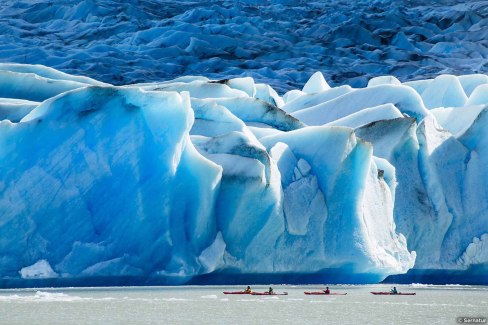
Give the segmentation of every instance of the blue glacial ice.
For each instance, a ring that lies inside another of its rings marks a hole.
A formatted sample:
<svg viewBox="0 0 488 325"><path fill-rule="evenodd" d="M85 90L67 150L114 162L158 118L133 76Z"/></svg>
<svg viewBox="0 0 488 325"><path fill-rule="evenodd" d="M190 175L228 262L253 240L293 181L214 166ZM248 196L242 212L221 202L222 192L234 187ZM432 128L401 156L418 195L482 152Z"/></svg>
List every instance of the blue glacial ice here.
<svg viewBox="0 0 488 325"><path fill-rule="evenodd" d="M113 0L9 1L0 2L0 100L0 286L46 285L241 282L376 282L391 274L454 273L473 283L488 273L488 194L486 129L488 96L487 45L488 8L483 1L461 3L451 0L433 3L360 0L353 3L341 1L172 1L132 0L114 5Z"/></svg>
<svg viewBox="0 0 488 325"><path fill-rule="evenodd" d="M247 0L243 1L164 1L164 5L155 0L127 0L122 3L111 0L58 1L44 0L5 0L0 3L1 30L0 61L46 65L74 75L81 74L116 85L140 82L168 80L184 75L204 74L214 79L242 77L253 77L257 82L271 85L281 93L291 89L301 89L312 74L320 70L326 75L328 84L335 86L346 84L356 87L364 87L372 77L380 75L393 75L402 81L432 78L442 73L458 75L487 72L486 60L488 52L486 42L487 10L485 1L391 1L387 0L329 1L280 0L268 1ZM38 74L48 79L53 76Z"/></svg>
<svg viewBox="0 0 488 325"><path fill-rule="evenodd" d="M201 77L186 77L164 82L127 85L118 87L59 73L40 66L0 65L12 90L11 96L1 100L0 147L0 273L4 286L35 280L88 282L92 279L136 278L141 283L229 282L238 275L250 280L272 275L328 281L370 282L414 270L456 270L468 276L472 266L487 265L488 213L486 132L488 99L482 92L488 81L476 75L457 77L448 75L410 85L388 76L372 80L366 88L329 87L322 74L314 74L306 86L285 101L268 85L256 83L252 78L213 80ZM32 88L32 82L44 84L46 78L55 81L52 88ZM447 103L461 105L426 107L425 102L441 105Z"/></svg>

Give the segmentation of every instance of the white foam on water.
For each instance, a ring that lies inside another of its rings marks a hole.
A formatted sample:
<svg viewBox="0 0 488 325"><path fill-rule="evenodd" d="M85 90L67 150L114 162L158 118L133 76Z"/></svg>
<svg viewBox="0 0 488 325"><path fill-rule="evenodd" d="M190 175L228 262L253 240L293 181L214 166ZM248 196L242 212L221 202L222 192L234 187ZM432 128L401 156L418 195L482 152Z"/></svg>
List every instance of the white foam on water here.
<svg viewBox="0 0 488 325"><path fill-rule="evenodd" d="M177 298L171 297L173 298L161 299L164 301L192 301L191 299Z"/></svg>
<svg viewBox="0 0 488 325"><path fill-rule="evenodd" d="M432 287L434 285L426 284L417 283L413 283L408 286L416 288L428 287Z"/></svg>
<svg viewBox="0 0 488 325"><path fill-rule="evenodd" d="M275 296L271 297L267 297L261 299L265 300L279 300L279 297Z"/></svg>
<svg viewBox="0 0 488 325"><path fill-rule="evenodd" d="M77 296L72 296L62 293L55 293L39 291L36 291L34 295L20 295L16 294L12 295L0 295L0 301L7 302L37 302L35 301L42 302L69 302L86 300L86 298L82 298Z"/></svg>
<svg viewBox="0 0 488 325"><path fill-rule="evenodd" d="M259 299L240 299L236 301L248 302L252 302L259 301Z"/></svg>

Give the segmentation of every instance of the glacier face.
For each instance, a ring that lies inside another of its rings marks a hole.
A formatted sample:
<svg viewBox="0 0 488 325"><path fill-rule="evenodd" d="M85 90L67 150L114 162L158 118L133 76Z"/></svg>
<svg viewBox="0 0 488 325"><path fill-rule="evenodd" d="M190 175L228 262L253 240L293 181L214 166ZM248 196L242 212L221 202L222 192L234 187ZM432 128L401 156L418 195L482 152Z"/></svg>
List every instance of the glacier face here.
<svg viewBox="0 0 488 325"><path fill-rule="evenodd" d="M372 145L357 137L353 129L346 127L309 126L276 106L285 103L269 85L255 84L252 78L240 78L216 82L200 77L186 77L170 82L113 87L90 79L74 81L72 77L38 66L2 65L16 91L2 101L7 103L0 127L0 274L3 279L77 279L131 277L149 279L164 279L165 283L183 283L204 274L315 274L325 277L340 273L348 276L350 281L378 281L390 274L403 273L413 266L416 254L408 251L404 236L396 232L393 218L395 175L393 167L386 161L374 157ZM46 90L39 86L39 95L29 92L32 83L44 82L42 75L52 80L52 97L42 100Z"/></svg>
<svg viewBox="0 0 488 325"><path fill-rule="evenodd" d="M65 284L107 283L116 278L117 284L142 283L230 282L240 275L249 275L246 281L291 281L371 282L409 270L454 272L469 280L485 276L488 263L486 114L488 88L486 39L488 8L484 1L461 2L449 0L439 2L345 1L173 1L133 0L117 3L112 0L58 1L7 0L0 3L1 22L0 77L0 287L37 281Z"/></svg>
<svg viewBox="0 0 488 325"><path fill-rule="evenodd" d="M85 77L71 76L43 66L0 64L7 89L0 100L0 273L3 285L41 280L51 283L86 283L92 279L104 279L133 278L142 283L232 282L233 277L245 275L248 281L257 281L264 276L314 276L314 281L369 282L380 281L387 276L413 270L444 270L460 272L469 279L471 268L487 265L488 214L486 132L488 98L484 93L488 80L485 75L442 75L436 78L402 83L392 76L372 78L366 88L331 87L319 72L313 75L301 90L292 90L280 97L269 85L257 83L250 77L219 80L189 76L162 82L114 86Z"/></svg>

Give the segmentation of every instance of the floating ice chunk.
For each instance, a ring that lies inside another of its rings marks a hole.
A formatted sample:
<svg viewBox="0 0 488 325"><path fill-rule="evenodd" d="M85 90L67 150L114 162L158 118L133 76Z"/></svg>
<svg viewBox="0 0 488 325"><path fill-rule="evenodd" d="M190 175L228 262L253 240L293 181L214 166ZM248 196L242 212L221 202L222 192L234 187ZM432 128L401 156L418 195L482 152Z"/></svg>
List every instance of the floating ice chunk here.
<svg viewBox="0 0 488 325"><path fill-rule="evenodd" d="M33 278L54 278L58 276L53 270L47 260L42 259L38 261L34 264L30 266L22 268L19 272L22 278L26 279Z"/></svg>
<svg viewBox="0 0 488 325"><path fill-rule="evenodd" d="M326 81L324 77L320 71L316 71L310 78L304 86L302 90L305 93L311 94L312 93L318 93L330 89L330 87Z"/></svg>
<svg viewBox="0 0 488 325"><path fill-rule="evenodd" d="M369 80L367 87L371 87L379 85L383 85L387 84L394 85L401 85L401 83L396 77L392 76L378 76L380 77L376 77Z"/></svg>

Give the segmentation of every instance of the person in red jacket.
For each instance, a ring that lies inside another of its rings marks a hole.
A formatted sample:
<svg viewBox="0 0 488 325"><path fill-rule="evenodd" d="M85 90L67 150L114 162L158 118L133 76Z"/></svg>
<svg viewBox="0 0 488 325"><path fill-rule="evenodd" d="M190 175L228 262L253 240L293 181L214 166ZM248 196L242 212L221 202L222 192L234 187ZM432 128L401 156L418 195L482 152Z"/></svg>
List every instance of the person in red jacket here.
<svg viewBox="0 0 488 325"><path fill-rule="evenodd" d="M325 294L330 294L329 286L328 288L327 286L325 291L324 289Z"/></svg>

